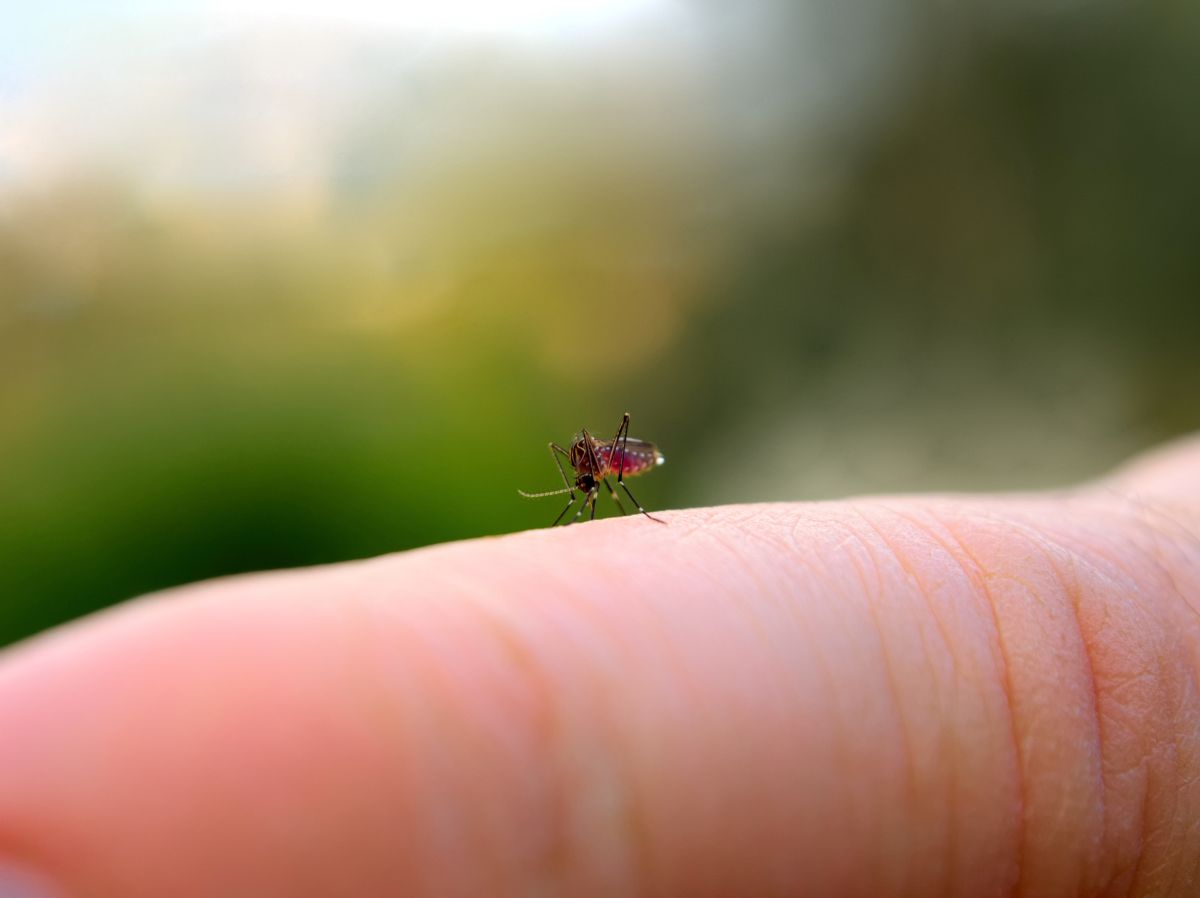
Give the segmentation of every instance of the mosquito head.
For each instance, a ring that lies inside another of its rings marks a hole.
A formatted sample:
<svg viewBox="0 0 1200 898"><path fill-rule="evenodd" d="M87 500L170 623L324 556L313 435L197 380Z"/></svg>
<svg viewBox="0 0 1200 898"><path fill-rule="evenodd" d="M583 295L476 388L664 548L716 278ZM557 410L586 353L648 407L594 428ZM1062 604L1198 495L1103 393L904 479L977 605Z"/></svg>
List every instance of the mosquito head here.
<svg viewBox="0 0 1200 898"><path fill-rule="evenodd" d="M592 474L586 472L578 475L576 479L576 489L586 494L593 492L596 488L596 480Z"/></svg>

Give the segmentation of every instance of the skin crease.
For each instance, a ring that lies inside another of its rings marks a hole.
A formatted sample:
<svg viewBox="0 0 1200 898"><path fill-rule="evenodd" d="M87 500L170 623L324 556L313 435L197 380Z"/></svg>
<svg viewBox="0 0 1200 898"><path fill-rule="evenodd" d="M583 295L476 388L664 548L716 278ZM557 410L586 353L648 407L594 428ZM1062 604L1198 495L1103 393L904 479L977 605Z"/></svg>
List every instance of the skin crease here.
<svg viewBox="0 0 1200 898"><path fill-rule="evenodd" d="M0 867L44 874L67 897L172 896L474 895L1183 896L1200 892L1200 441L1166 448L1100 484L1064 493L1015 497L889 497L830 503L736 506L662 513L668 527L633 518L471 541L338 566L217 581L141 599L0 654Z"/></svg>

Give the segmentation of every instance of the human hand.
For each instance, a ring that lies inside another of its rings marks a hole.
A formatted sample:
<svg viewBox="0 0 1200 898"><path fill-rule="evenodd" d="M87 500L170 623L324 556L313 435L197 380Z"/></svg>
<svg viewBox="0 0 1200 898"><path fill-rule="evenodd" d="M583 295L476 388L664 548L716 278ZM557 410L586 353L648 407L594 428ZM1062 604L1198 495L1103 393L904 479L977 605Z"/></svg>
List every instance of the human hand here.
<svg viewBox="0 0 1200 898"><path fill-rule="evenodd" d="M0 659L0 860L0 896L147 896L604 896L1195 895L1200 889L1200 441L1167 449L1100 483L1067 492L1016 497L905 497L664 512L667 528L637 517L454 544L337 566L224 580L143 599L12 648Z"/></svg>

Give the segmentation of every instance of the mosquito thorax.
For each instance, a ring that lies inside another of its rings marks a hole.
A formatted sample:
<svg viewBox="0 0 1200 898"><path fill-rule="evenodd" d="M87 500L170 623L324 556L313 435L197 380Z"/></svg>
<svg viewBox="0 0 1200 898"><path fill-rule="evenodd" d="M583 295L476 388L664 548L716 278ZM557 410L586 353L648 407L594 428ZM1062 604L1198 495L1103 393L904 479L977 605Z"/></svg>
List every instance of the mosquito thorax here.
<svg viewBox="0 0 1200 898"><path fill-rule="evenodd" d="M586 469L590 467L587 445L584 438L581 435L572 442L570 450L569 459L571 466L577 470Z"/></svg>

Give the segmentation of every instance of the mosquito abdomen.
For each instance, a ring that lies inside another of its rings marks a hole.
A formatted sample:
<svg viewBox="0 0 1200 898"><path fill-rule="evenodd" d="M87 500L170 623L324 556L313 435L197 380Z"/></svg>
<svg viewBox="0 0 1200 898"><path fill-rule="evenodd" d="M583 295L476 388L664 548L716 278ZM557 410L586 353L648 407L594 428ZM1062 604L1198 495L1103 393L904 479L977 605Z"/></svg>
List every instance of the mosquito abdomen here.
<svg viewBox="0 0 1200 898"><path fill-rule="evenodd" d="M613 474L620 474L623 468L624 476L634 476L645 472L663 463L665 459L654 444L630 439L624 446L601 445L596 447L597 458L601 465Z"/></svg>

